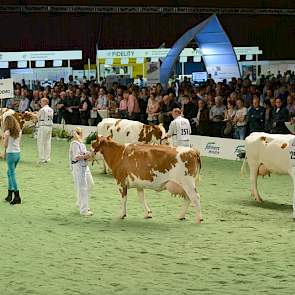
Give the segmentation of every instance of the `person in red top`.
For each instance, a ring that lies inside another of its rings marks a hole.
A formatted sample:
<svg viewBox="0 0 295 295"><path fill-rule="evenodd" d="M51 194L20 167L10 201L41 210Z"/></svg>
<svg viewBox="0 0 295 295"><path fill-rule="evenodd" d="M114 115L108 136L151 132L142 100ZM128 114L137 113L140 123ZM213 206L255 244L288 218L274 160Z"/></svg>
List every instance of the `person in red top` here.
<svg viewBox="0 0 295 295"><path fill-rule="evenodd" d="M137 99L138 95L138 92L136 87L131 87L129 92L130 94L128 98L127 104L128 112L128 118L135 121L139 119L139 115L140 111L139 104Z"/></svg>

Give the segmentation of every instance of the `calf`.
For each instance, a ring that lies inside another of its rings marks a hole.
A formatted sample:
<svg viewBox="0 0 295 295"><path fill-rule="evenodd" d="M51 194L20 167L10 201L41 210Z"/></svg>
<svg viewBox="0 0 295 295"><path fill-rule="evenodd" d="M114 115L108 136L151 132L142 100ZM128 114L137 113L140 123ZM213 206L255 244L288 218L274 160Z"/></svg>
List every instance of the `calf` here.
<svg viewBox="0 0 295 295"><path fill-rule="evenodd" d="M117 182L121 196L121 207L120 218L126 218L127 194L128 187L137 189L139 199L144 209L144 218L151 218L151 211L149 208L144 196L144 189L152 189L156 191L168 190L171 194L183 197L184 201L182 209L177 218L181 220L184 219L190 203L194 205L196 212L196 223L200 223L201 219L200 196L195 187L195 179L198 175L201 167L200 155L196 150L186 147L179 147L175 148L163 145L129 144L122 145L115 142L110 138L102 137L98 137L96 141L92 143L92 148L95 153L99 152L103 157Z"/></svg>

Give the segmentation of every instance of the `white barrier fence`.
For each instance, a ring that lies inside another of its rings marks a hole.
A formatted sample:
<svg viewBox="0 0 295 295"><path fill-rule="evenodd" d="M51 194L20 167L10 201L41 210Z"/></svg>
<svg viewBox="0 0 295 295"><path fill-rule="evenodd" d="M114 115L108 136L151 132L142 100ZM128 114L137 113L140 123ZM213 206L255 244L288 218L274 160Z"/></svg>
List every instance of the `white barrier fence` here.
<svg viewBox="0 0 295 295"><path fill-rule="evenodd" d="M199 150L201 154L201 156L205 156L218 158L232 160L239 160L238 153L245 151L245 145L243 140L239 140L223 138L211 137L192 135L191 138L191 146ZM97 126L80 126L82 129L84 138L88 136L91 133L97 130ZM54 124L54 127L59 128L64 128L66 131L71 132L77 127L77 125L70 125Z"/></svg>

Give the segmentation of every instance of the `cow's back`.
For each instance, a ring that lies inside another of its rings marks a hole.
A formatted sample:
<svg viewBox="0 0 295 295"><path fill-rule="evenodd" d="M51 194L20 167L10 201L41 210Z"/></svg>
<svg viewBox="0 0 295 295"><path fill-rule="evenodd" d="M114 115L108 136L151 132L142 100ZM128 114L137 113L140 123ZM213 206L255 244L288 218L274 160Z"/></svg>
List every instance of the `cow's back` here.
<svg viewBox="0 0 295 295"><path fill-rule="evenodd" d="M277 173L281 174L285 174L290 173L291 164L290 159L290 147L295 137L292 135L282 135L278 134L258 133L256 132L249 135L245 140L245 146L247 158L250 165L258 165L263 164L268 171Z"/></svg>

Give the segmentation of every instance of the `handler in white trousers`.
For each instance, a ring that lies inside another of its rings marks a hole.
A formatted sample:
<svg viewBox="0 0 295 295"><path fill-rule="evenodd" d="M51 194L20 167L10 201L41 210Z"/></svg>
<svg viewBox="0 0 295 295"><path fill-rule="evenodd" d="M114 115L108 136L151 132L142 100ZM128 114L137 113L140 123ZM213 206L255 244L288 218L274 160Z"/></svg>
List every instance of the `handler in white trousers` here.
<svg viewBox="0 0 295 295"><path fill-rule="evenodd" d="M93 215L93 212L90 210L88 205L89 193L93 185L93 179L89 168L87 164L87 160L91 158L91 153L87 151L85 146L82 141L82 129L78 126L74 131L73 136L73 140L70 145L69 154L70 167L72 172L77 198L77 202L76 204L80 211L80 215L89 216Z"/></svg>
<svg viewBox="0 0 295 295"><path fill-rule="evenodd" d="M42 98L41 101L41 108L38 113L38 129L37 138L38 152L39 162L42 163L47 163L49 160L50 162L51 146L52 129L53 125L53 116L54 112L52 108L48 106L49 102L50 101L46 98Z"/></svg>
<svg viewBox="0 0 295 295"><path fill-rule="evenodd" d="M170 124L169 129L167 133L167 138L172 137L173 144L175 147L180 146L190 147L190 142L191 128L190 123L186 118L182 117L180 108L174 108L172 112L172 115L174 119Z"/></svg>

